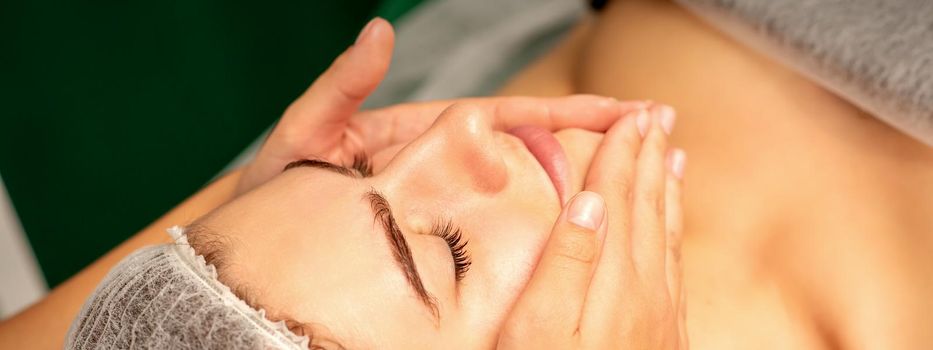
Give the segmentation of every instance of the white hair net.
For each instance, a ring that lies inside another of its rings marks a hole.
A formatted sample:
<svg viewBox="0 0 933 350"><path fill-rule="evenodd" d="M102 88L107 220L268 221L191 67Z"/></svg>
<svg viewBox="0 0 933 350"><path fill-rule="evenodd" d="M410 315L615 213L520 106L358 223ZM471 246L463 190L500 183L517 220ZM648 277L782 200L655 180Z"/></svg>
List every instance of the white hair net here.
<svg viewBox="0 0 933 350"><path fill-rule="evenodd" d="M137 348L178 349L307 349L309 339L305 336L299 336L290 331L283 322L273 322L267 319L263 310L254 309L233 294L228 287L218 281L215 268L210 265L189 246L183 229L175 226L169 230L176 243L144 248L133 253L112 269L88 300L71 326L66 341L65 349Z"/></svg>

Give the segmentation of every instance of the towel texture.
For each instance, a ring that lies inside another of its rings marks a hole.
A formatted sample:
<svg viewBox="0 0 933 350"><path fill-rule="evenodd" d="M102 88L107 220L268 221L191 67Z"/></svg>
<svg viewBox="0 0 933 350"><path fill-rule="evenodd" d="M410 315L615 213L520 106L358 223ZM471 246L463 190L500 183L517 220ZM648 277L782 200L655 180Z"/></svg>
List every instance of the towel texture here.
<svg viewBox="0 0 933 350"><path fill-rule="evenodd" d="M714 26L730 34L747 45L757 48L800 71L851 102L889 124L933 147L933 0L677 0Z"/></svg>
<svg viewBox="0 0 933 350"><path fill-rule="evenodd" d="M377 90L366 101L363 108L376 108L404 102L479 96L491 94L507 79L556 43L577 21L586 11L586 2L575 0L435 0L426 2L404 16L397 24L397 38L393 61L386 78Z"/></svg>

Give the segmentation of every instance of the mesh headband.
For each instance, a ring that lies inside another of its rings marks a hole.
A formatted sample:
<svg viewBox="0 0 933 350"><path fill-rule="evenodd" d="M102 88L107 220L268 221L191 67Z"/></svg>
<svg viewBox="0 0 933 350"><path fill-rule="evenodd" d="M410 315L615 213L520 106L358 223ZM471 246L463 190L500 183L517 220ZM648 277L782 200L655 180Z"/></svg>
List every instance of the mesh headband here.
<svg viewBox="0 0 933 350"><path fill-rule="evenodd" d="M86 302L69 329L65 349L135 348L186 349L308 349L308 338L289 331L284 322L272 322L265 317L265 310L252 308L232 293L228 287L218 281L215 268L210 265L189 246L183 229L176 226L168 230L176 243L143 248L130 255L113 268Z"/></svg>

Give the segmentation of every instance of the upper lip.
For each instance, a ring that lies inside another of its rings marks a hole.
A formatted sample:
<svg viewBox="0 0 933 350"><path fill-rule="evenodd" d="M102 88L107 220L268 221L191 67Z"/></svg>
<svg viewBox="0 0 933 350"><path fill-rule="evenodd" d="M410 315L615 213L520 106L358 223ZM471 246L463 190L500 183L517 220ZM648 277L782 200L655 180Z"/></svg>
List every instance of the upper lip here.
<svg viewBox="0 0 933 350"><path fill-rule="evenodd" d="M556 139L551 132L546 129L534 126L519 126L508 131L508 133L520 139L528 150L542 167L547 175L557 192L561 205L565 202L569 185L570 169L568 160L562 146Z"/></svg>

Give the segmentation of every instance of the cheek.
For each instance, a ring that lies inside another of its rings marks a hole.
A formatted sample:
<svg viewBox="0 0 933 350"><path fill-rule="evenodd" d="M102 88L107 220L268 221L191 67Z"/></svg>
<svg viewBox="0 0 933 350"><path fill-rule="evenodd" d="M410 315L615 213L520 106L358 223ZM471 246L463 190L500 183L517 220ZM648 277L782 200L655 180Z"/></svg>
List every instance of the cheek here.
<svg viewBox="0 0 933 350"><path fill-rule="evenodd" d="M468 283L463 287L463 296L464 316L468 329L477 331L476 335L488 335L493 339L531 275L551 229L551 224L543 218L531 219L526 216L513 216L514 219L497 219L495 223L487 224L485 231L471 239L471 252L473 259Z"/></svg>
<svg viewBox="0 0 933 350"><path fill-rule="evenodd" d="M527 217L512 217L499 220L489 227L485 237L481 240L477 240L477 253L484 255L483 260L487 261L488 265L477 266L485 270L481 272L488 275L487 279L495 286L503 290L512 290L523 287L531 272L549 235L551 225L542 219L529 222Z"/></svg>

